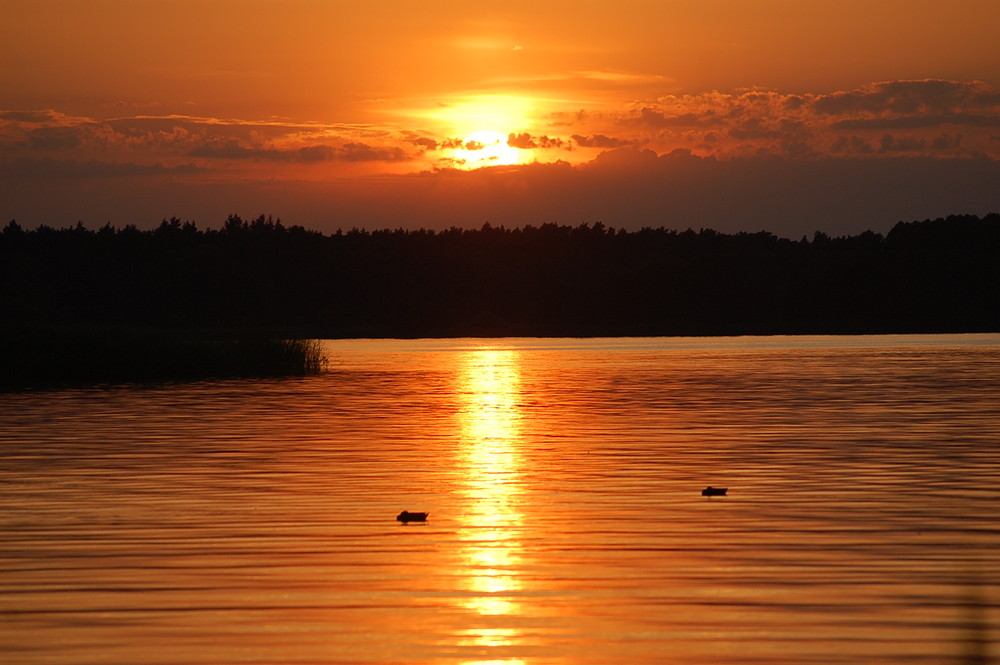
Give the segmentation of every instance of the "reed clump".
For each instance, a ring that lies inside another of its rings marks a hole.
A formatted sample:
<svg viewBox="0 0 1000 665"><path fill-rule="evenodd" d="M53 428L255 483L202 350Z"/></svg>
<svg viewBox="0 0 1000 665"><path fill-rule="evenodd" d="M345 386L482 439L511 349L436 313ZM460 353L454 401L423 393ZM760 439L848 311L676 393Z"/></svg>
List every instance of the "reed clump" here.
<svg viewBox="0 0 1000 665"><path fill-rule="evenodd" d="M19 329L0 331L0 389L11 390L79 385L184 381L214 378L248 378L310 375L322 371L326 361L319 340L274 338L255 335L213 334L170 331L148 331L113 329L87 330Z"/></svg>

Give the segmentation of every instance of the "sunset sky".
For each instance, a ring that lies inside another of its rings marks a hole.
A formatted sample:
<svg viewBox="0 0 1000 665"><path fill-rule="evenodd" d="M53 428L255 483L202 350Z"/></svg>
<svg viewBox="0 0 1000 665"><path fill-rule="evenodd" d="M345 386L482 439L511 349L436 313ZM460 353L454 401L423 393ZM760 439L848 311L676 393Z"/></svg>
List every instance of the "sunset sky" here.
<svg viewBox="0 0 1000 665"><path fill-rule="evenodd" d="M769 231L795 238L821 230L833 234L888 230L895 222L1000 210L1000 3L995 0L687 0L386 1L257 0L4 0L0 38L0 216L26 227L73 224L154 227L166 216L195 221L201 228L219 227L230 212L252 218L263 213L318 230L500 225L605 223L610 226Z"/></svg>

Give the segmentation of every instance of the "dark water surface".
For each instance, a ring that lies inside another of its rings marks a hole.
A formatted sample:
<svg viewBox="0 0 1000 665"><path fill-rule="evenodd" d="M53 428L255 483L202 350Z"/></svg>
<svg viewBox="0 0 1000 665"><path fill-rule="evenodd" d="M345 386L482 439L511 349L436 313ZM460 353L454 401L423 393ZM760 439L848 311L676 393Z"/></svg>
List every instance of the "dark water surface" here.
<svg viewBox="0 0 1000 665"><path fill-rule="evenodd" d="M571 340L508 339L327 342L330 371L312 378L121 387L0 395L0 663L127 665L397 663L470 664L973 664L1000 656L1000 335ZM401 525L393 519L401 509L431 511L427 524ZM728 497L701 497L706 485L729 487Z"/></svg>

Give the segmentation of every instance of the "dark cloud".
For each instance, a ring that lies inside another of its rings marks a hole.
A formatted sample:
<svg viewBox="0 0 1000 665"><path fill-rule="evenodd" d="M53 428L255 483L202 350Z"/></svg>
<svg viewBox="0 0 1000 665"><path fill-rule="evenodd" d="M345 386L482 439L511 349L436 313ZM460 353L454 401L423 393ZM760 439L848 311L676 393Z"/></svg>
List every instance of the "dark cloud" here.
<svg viewBox="0 0 1000 665"><path fill-rule="evenodd" d="M632 147L623 147L605 151L600 154L592 161L579 168L586 170L601 170L617 172L630 172L650 168L656 161L658 157L654 151L647 149L639 149Z"/></svg>
<svg viewBox="0 0 1000 665"><path fill-rule="evenodd" d="M324 126L226 121L209 118L194 118L178 116L120 118L103 121L69 117L49 112L28 113L7 111L0 114L0 150L10 155L43 154L58 158L58 153L85 153L115 156L107 162L147 161L128 159L135 155L148 156L152 154L174 160L195 157L214 159L299 163L316 163L328 161L359 162L371 161L396 162L410 158L401 147L376 145L354 139L355 128L344 126ZM413 135L414 143L432 148L436 142Z"/></svg>
<svg viewBox="0 0 1000 665"><path fill-rule="evenodd" d="M965 82L927 79L881 82L851 91L834 93L816 97L812 106L818 113L831 115L892 113L897 114L913 114L918 113L934 115L963 112L972 109L985 109L1000 105L1000 93L979 81Z"/></svg>
<svg viewBox="0 0 1000 665"><path fill-rule="evenodd" d="M387 162L402 161L409 158L399 147L378 147L360 143L348 143L338 147L323 144L287 149L280 149L268 147L247 147L235 141L224 141L200 146L189 152L189 156L214 159L309 163L331 161L361 162L370 161L383 161Z"/></svg>
<svg viewBox="0 0 1000 665"><path fill-rule="evenodd" d="M879 149L879 153L904 152L919 152L923 150L926 144L923 140L912 137L898 137L890 134L886 134L882 137Z"/></svg>
<svg viewBox="0 0 1000 665"><path fill-rule="evenodd" d="M634 140L615 138L600 134L586 136L574 134L571 138L579 145L583 147L603 148L608 149L630 146L635 144Z"/></svg>
<svg viewBox="0 0 1000 665"><path fill-rule="evenodd" d="M538 147L532 136L528 132L518 134L512 133L508 135L507 144L508 146L520 149L533 149Z"/></svg>
<svg viewBox="0 0 1000 665"><path fill-rule="evenodd" d="M349 133L355 129L351 126L334 124L319 126L307 123L301 124L282 122L261 122L249 120L227 120L209 117L168 115L164 116L135 116L99 121L103 124L112 127L118 132L128 134L154 134L172 131L179 126L193 133L216 137L245 137L251 135L273 139L312 131Z"/></svg>
<svg viewBox="0 0 1000 665"><path fill-rule="evenodd" d="M189 152L190 156L213 159L244 160L242 159L255 160L286 161L292 160L290 154L268 148L252 148L241 145L238 141L215 141L198 147Z"/></svg>
<svg viewBox="0 0 1000 665"><path fill-rule="evenodd" d="M433 139L425 137L413 137L408 139L409 143L420 146L427 150L436 150L438 147L438 142Z"/></svg>
<svg viewBox="0 0 1000 665"><path fill-rule="evenodd" d="M80 131L77 127L42 127L28 132L28 142L31 148L37 150L72 150L78 148L82 143Z"/></svg>
<svg viewBox="0 0 1000 665"><path fill-rule="evenodd" d="M873 153L874 151L869 141L863 137L855 136L841 136L836 139L831 148L834 153L842 155L864 155Z"/></svg>
<svg viewBox="0 0 1000 665"><path fill-rule="evenodd" d="M202 169L191 163L169 166L160 163L148 164L141 164L133 162L113 162L93 160L84 161L48 158L37 159L31 158L22 158L0 164L0 175L9 178L45 179L88 178L114 178L144 176L183 175L200 172Z"/></svg>
<svg viewBox="0 0 1000 665"><path fill-rule="evenodd" d="M481 225L484 221L512 226L550 222L572 224L601 222L619 228L637 229L646 226L710 228L728 232L765 230L796 239L819 230L835 235L873 230L885 233L895 222L961 213L984 214L1000 208L1000 162L986 159L935 159L892 156L795 160L772 157L754 157L726 160L701 157L682 150L660 155L648 150L628 148L608 151L586 166L572 167L564 163L382 178L375 184L355 183L353 193L340 188L327 194L337 202L341 226L436 228Z"/></svg>
<svg viewBox="0 0 1000 665"><path fill-rule="evenodd" d="M326 145L313 145L299 148L288 152L292 157L292 161L303 162L321 162L336 159L336 150L330 146Z"/></svg>
<svg viewBox="0 0 1000 665"><path fill-rule="evenodd" d="M635 115L631 115L622 120L622 124L658 129L681 127L710 126L716 125L722 122L720 118L716 117L714 109L707 109L701 113L685 112L671 114L648 107L644 107Z"/></svg>
<svg viewBox="0 0 1000 665"><path fill-rule="evenodd" d="M58 166L52 162L30 165L47 178L9 178L13 165L3 166L0 181L0 218L15 218L25 226L76 222L157 225L166 214L220 225L234 205L256 214L263 211L326 233L341 228L447 228L453 226L481 226L483 222L513 226L551 222L573 224L601 222L617 228L711 228L726 232L765 230L796 239L820 230L832 235L886 231L898 222L964 213L979 214L1000 210L1000 161L989 159L936 159L887 153L869 157L793 159L773 157L751 157L725 160L698 156L682 149L659 155L651 151L626 148L607 151L587 166L574 167L564 163L393 176L275 185L249 181L229 182L163 178L135 178L113 190L111 182L99 188L86 179L54 178L52 172L150 172L157 167L134 165L103 166L85 162ZM859 153L865 140L841 137Z"/></svg>
<svg viewBox="0 0 1000 665"><path fill-rule="evenodd" d="M0 111L0 120L14 122L39 124L50 123L58 119L61 115L49 110L43 111Z"/></svg>
<svg viewBox="0 0 1000 665"><path fill-rule="evenodd" d="M755 89L726 93L717 92L659 97L656 103L607 118L604 127L613 122L616 132L577 134L585 137L579 144L611 148L626 144L657 146L660 150L681 145L725 158L763 154L797 157L822 154L846 154L833 148L851 149L850 154L863 154L864 147L839 140L838 132L871 133L864 139L875 152L884 133L892 134L897 146L906 145L909 151L922 141L924 155L941 155L935 145L950 145L953 156L967 157L979 152L996 156L996 148L982 129L1000 127L1000 92L980 81L950 81L929 79L914 81L889 81L825 95L791 94ZM935 143L930 130L950 126L969 128L962 143ZM610 141L595 141L596 136L612 137Z"/></svg>
<svg viewBox="0 0 1000 665"><path fill-rule="evenodd" d="M742 140L753 139L785 139L800 138L809 133L803 121L788 119L780 119L773 121L758 117L752 117L744 120L728 132L729 136Z"/></svg>
<svg viewBox="0 0 1000 665"><path fill-rule="evenodd" d="M545 135L536 137L526 132L518 134L512 133L508 135L507 144L508 146L520 149L536 149L540 148L545 149L558 148L562 147L565 143L562 139L552 138Z"/></svg>
<svg viewBox="0 0 1000 665"><path fill-rule="evenodd" d="M962 142L962 137L959 135L951 135L944 133L932 138L931 147L935 150L953 150L959 148Z"/></svg>
<svg viewBox="0 0 1000 665"><path fill-rule="evenodd" d="M337 149L335 159L351 162L373 161L394 162L404 161L409 158L404 151L397 147L384 147L372 146L361 143L348 143Z"/></svg>
<svg viewBox="0 0 1000 665"><path fill-rule="evenodd" d="M807 96L791 94L791 95L786 96L783 103L785 108L790 111L796 111L804 107L808 102Z"/></svg>
<svg viewBox="0 0 1000 665"><path fill-rule="evenodd" d="M948 125L964 125L978 127L1000 127L1000 115L993 115L952 113L946 114L862 118L854 118L837 121L830 126L834 129L861 130L879 130L910 129Z"/></svg>

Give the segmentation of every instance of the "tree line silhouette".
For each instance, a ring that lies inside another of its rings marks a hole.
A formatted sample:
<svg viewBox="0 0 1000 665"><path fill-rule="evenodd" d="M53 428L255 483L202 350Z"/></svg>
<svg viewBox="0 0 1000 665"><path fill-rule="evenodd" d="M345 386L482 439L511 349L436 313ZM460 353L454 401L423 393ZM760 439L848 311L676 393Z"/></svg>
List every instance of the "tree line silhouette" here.
<svg viewBox="0 0 1000 665"><path fill-rule="evenodd" d="M624 232L600 224L497 227L486 224L479 229L339 231L328 235L262 216L250 221L231 215L220 229L203 229L173 217L149 231L111 226L25 229L12 220L0 233L0 307L8 327L100 327L252 331L302 337L527 336L605 336L940 332L1000 331L1000 214L897 223L886 236L871 232L835 238L820 232L797 241L764 232L725 234L706 229L678 231L656 227Z"/></svg>

